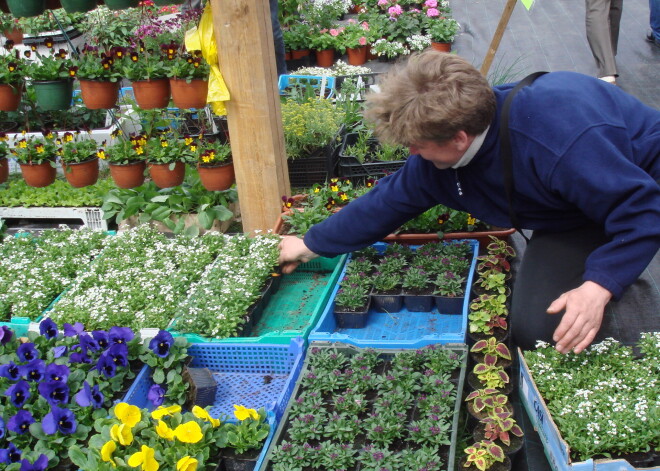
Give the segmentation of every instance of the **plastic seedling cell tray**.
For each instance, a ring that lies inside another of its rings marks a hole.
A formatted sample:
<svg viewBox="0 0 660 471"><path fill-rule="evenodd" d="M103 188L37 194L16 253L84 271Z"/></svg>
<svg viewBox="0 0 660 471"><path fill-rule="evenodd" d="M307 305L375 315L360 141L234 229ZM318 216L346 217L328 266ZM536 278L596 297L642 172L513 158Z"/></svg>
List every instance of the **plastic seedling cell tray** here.
<svg viewBox="0 0 660 471"><path fill-rule="evenodd" d="M305 350L302 339L293 339L289 345L225 344L211 343L191 344L188 349L188 354L193 358L190 367L208 368L218 385L215 400L209 411L213 417L235 421L233 413L235 405L242 405L248 408L258 409L262 407L273 413L277 421L281 418L303 364ZM153 411L153 406L147 399L147 393L152 384L150 367L145 366L140 372L125 397L123 401Z"/></svg>
<svg viewBox="0 0 660 471"><path fill-rule="evenodd" d="M398 312L380 312L372 306L364 328L339 328L334 315L334 299L339 288L339 280L333 290L331 301L326 307L319 321L310 334L309 341L341 342L361 347L386 348L417 348L431 344L464 343L467 331L467 317L470 295L470 291L473 281L479 245L477 240L467 239L472 249L472 258L467 279L465 298L460 315L443 313L435 307L429 312L410 312L404 307ZM373 246L382 251L387 244L378 243ZM344 279L343 271L338 280ZM411 246L414 250L419 246Z"/></svg>

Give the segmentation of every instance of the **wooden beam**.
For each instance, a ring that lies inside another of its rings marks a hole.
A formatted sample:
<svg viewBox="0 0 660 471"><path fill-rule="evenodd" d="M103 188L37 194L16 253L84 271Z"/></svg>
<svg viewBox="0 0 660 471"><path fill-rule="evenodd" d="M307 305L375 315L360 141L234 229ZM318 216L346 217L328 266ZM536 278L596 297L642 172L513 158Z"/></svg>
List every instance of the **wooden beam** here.
<svg viewBox="0 0 660 471"><path fill-rule="evenodd" d="M230 93L230 101L226 102L228 126L235 169L244 232L271 229L281 210L281 196L290 194L280 106L269 3L264 0L211 0L215 36L218 50L219 66Z"/></svg>
<svg viewBox="0 0 660 471"><path fill-rule="evenodd" d="M499 47L503 35L515 6L518 0L507 0L505 7L491 42L485 58L480 70L483 76L487 77L487 75L495 55Z"/></svg>

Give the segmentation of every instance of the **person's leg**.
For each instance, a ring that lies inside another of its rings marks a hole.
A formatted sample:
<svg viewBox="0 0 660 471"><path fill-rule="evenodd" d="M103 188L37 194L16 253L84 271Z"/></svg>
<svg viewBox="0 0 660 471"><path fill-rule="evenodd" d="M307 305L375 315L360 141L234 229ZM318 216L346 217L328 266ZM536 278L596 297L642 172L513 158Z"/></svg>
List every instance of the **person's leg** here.
<svg viewBox="0 0 660 471"><path fill-rule="evenodd" d="M622 14L623 0L611 0L610 6L609 17L610 34L613 53L615 57L617 55L619 32L620 26L620 22Z"/></svg>
<svg viewBox="0 0 660 471"><path fill-rule="evenodd" d="M278 0L270 0L271 23L272 23L273 38L275 50L276 63L278 75L287 74L287 68L285 58L285 47L281 28L278 16Z"/></svg>
<svg viewBox="0 0 660 471"><path fill-rule="evenodd" d="M649 0L650 16L650 25L652 32L652 36L656 44L660 44L660 0Z"/></svg>
<svg viewBox="0 0 660 471"><path fill-rule="evenodd" d="M612 48L612 41L610 33L609 15L610 15L610 0L586 0L586 17L585 19L587 39L598 69L598 77L617 76L616 64L614 58L614 52Z"/></svg>

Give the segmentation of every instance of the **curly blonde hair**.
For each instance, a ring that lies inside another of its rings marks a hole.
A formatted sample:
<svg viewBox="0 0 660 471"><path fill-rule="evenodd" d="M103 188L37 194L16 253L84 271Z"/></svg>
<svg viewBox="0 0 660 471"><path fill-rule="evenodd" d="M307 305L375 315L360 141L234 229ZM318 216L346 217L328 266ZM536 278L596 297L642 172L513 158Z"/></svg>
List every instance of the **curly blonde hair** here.
<svg viewBox="0 0 660 471"><path fill-rule="evenodd" d="M424 141L447 142L461 129L470 135L477 135L483 132L492 121L496 108L495 96L491 87L481 73L468 62L458 56L429 49L411 56L407 62L395 66L380 82L380 91L369 94L366 100L365 118L374 125L375 132L381 141L408 146Z"/></svg>

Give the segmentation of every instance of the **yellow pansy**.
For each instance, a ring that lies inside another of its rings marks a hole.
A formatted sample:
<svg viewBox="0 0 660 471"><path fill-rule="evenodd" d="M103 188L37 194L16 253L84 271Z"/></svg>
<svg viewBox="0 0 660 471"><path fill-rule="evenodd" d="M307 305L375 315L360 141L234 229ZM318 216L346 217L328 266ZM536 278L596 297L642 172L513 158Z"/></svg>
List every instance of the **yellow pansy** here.
<svg viewBox="0 0 660 471"><path fill-rule="evenodd" d="M241 405L234 405L235 410L234 413L235 417L239 420L245 420L250 417L256 420L260 419L256 409L248 409Z"/></svg>
<svg viewBox="0 0 660 471"><path fill-rule="evenodd" d="M210 416L207 410L206 410L196 405L192 408L192 412L196 417L207 421L211 423L213 427L218 427L221 423L221 421Z"/></svg>
<svg viewBox="0 0 660 471"><path fill-rule="evenodd" d="M114 409L114 414L122 423L131 427L135 426L141 419L141 414L140 409L136 406L127 404L122 402L117 404Z"/></svg>
<svg viewBox="0 0 660 471"><path fill-rule="evenodd" d="M175 405L168 407L160 407L153 411L152 410L151 417L155 420L159 420L166 416L172 415L181 411L181 406L177 405Z"/></svg>
<svg viewBox="0 0 660 471"><path fill-rule="evenodd" d="M339 190L338 186L337 185L333 185L330 187L331 191L336 192L340 191Z"/></svg>
<svg viewBox="0 0 660 471"><path fill-rule="evenodd" d="M164 422L160 420L159 420L157 425L155 429L158 435L163 438L170 441L174 440L174 431Z"/></svg>
<svg viewBox="0 0 660 471"><path fill-rule="evenodd" d="M159 468L159 464L154 457L155 453L154 449L142 444L141 451L133 454L128 460L128 465L134 467L141 466L142 471L157 471Z"/></svg>
<svg viewBox="0 0 660 471"><path fill-rule="evenodd" d="M115 468L116 465L112 456L117 447L116 443L112 440L107 442L102 446L101 451L101 457L104 462L110 462Z"/></svg>
<svg viewBox="0 0 660 471"><path fill-rule="evenodd" d="M128 425L124 424L115 424L110 430L110 436L113 440L118 442L124 446L128 446L132 444L133 440L133 435L131 429Z"/></svg>
<svg viewBox="0 0 660 471"><path fill-rule="evenodd" d="M177 471L196 471L198 464L198 460L189 456L185 456L177 462L176 467Z"/></svg>
<svg viewBox="0 0 660 471"><path fill-rule="evenodd" d="M174 436L180 441L184 443L196 443L200 441L203 437L202 433L201 428L198 423L193 421L190 421L179 425L174 431Z"/></svg>

